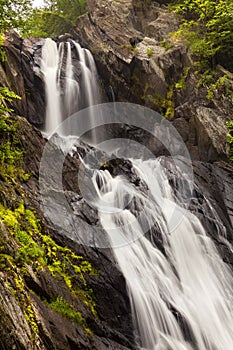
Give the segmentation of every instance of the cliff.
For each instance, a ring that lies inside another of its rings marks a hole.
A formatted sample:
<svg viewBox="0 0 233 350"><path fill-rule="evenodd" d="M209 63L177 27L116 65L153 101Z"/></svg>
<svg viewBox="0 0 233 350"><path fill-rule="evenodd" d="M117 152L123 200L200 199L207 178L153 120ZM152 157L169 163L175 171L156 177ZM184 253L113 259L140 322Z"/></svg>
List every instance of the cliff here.
<svg viewBox="0 0 233 350"><path fill-rule="evenodd" d="M0 65L0 85L8 86L21 96L21 101L11 103L15 113L7 118L10 129L1 129L0 140L0 150L6 149L6 144L10 144L9 159L1 159L0 176L0 238L1 242L0 259L1 268L0 279L1 316L0 321L0 350L62 349L119 350L135 349L133 329L128 298L124 278L118 270L109 250L88 248L63 235L61 229L45 217L42 211L38 180L41 156L46 142L36 127L43 125L45 116L44 104L45 100L44 85L37 67L42 42L34 39L24 41L14 32L9 32L4 43L7 61ZM230 117L232 106L230 98L218 88L209 100L206 87L197 87L198 78L194 73L193 59L185 43L168 37L169 33L178 29L179 20L163 6L166 1L147 3L137 0L88 0L88 13L79 18L71 36L93 52L105 92L109 97L109 86L114 90L116 101L125 101L143 104L166 115L180 133L192 156L196 186L190 209L199 216L207 231L213 238L225 262L232 267L233 261L230 245L233 239L233 166L227 161L226 124ZM77 225L81 231L92 233L98 221L97 214L84 202L73 175L78 171L80 160L68 156L65 160L63 178L64 192L70 202L78 198L76 211ZM122 173L129 177L130 165L126 162L112 163L115 174ZM62 220L70 216L61 205L56 208ZM226 232L226 240L221 240L217 234L218 228ZM55 159L51 159L50 169L51 173L56 171ZM12 153L20 151L20 159L12 161ZM147 135L139 133L137 137L148 143ZM205 207L204 196L209 202L213 211ZM54 188L50 198L58 193Z"/></svg>
<svg viewBox="0 0 233 350"><path fill-rule="evenodd" d="M207 98L208 91L206 87L198 87L198 82L201 77L196 75L196 67L188 48L183 41L172 34L178 30L180 20L172 12L168 12L165 6L166 1L156 2L152 1L126 0L120 1L88 0L89 12L78 19L76 27L73 34L82 45L89 48L94 55L100 75L106 87L111 85L117 101L128 101L141 104L160 112L171 120L184 139L192 157L199 160L212 161L219 159L226 159L227 148L226 143L227 128L226 123L230 118L229 112L232 108L231 97L226 95L223 87L219 89L216 87L212 98ZM229 86L232 86L232 81L228 76Z"/></svg>

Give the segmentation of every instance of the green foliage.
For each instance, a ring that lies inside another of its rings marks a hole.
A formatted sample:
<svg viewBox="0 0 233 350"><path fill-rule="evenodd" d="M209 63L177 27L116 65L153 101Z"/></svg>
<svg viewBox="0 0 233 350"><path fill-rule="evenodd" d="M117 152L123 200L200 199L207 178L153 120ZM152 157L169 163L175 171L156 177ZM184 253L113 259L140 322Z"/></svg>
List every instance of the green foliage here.
<svg viewBox="0 0 233 350"><path fill-rule="evenodd" d="M2 46L4 42L4 37L1 33L0 31L0 62L4 62L5 60L5 53L2 49ZM1 97L0 99L1 101Z"/></svg>
<svg viewBox="0 0 233 350"><path fill-rule="evenodd" d="M152 47L146 49L146 54L148 58L151 58L153 56L154 52L154 48L150 48Z"/></svg>
<svg viewBox="0 0 233 350"><path fill-rule="evenodd" d="M33 228L30 222L28 221L27 216L31 214L30 210L25 210L23 203L21 203L18 208L13 211L10 209L6 209L4 206L0 205L0 218L3 222L6 225L19 246L18 247L17 252L15 256L15 260L18 264L23 265L29 263L36 264L37 267L39 262L44 262L43 258L44 254L43 250L33 238Z"/></svg>
<svg viewBox="0 0 233 350"><path fill-rule="evenodd" d="M197 87L203 86L207 89L207 93L206 97L209 99L213 99L213 98L218 96L219 94L220 93L226 97L232 102L233 102L233 88L232 77L228 77L227 73L223 75L219 71L211 70L209 69L203 73L200 79L199 79Z"/></svg>
<svg viewBox="0 0 233 350"><path fill-rule="evenodd" d="M191 47L193 54L199 57L205 70L210 66L214 67L218 63L222 64L229 69L233 69L232 59L233 53L233 4L232 0L174 0L171 7L175 12L184 16L182 24L179 31L187 41Z"/></svg>
<svg viewBox="0 0 233 350"><path fill-rule="evenodd" d="M160 45L165 48L166 51L174 47L174 43L170 41L166 40L164 40L160 42Z"/></svg>
<svg viewBox="0 0 233 350"><path fill-rule="evenodd" d="M17 123L7 114L12 111L6 106L6 102L11 102L13 98L20 99L15 93L10 91L6 88L0 86L0 136L1 134L0 143L0 175L6 182L10 183L14 183L17 178L24 181L28 179L28 175L24 171L22 168L23 152L19 149L18 144L16 133L17 127Z"/></svg>
<svg viewBox="0 0 233 350"><path fill-rule="evenodd" d="M227 142L229 146L229 159L232 163L233 161L233 120L232 120L227 123L227 127L229 131L228 137L227 138Z"/></svg>
<svg viewBox="0 0 233 350"><path fill-rule="evenodd" d="M75 322L79 325L84 325L84 320L81 313L73 309L62 297L58 297L56 300L49 303L50 308L57 312L61 314L65 317Z"/></svg>
<svg viewBox="0 0 233 350"><path fill-rule="evenodd" d="M19 99L21 98L17 95L12 91L11 91L6 87L0 87L0 117L3 118L6 112L10 112L13 110L6 107L6 102L12 102L13 99ZM2 130L4 131L0 125L0 129L2 132Z"/></svg>
<svg viewBox="0 0 233 350"><path fill-rule="evenodd" d="M15 210L7 209L2 205L0 205L0 218L7 227L12 236L15 240L18 247L14 259L14 263L19 267L31 266L35 269L42 268L48 268L52 275L56 278L63 280L74 296L79 298L90 310L96 316L95 303L93 299L93 292L88 287L85 277L86 274L93 275L96 273L89 262L83 259L83 257L75 254L72 250L66 247L62 247L55 242L51 237L46 235L41 232L40 224L35 215L31 210L25 208L22 202ZM79 285L79 287L75 287L75 285ZM4 250L2 253L5 254Z"/></svg>
<svg viewBox="0 0 233 350"><path fill-rule="evenodd" d="M168 90L167 91L166 97L164 98L157 94L156 95L154 99L154 108L158 111L165 117L170 119L174 117L175 111L175 106L173 98L174 91L173 90L173 86L169 86Z"/></svg>
<svg viewBox="0 0 233 350"><path fill-rule="evenodd" d="M188 76L189 70L190 72L190 67L185 67L182 75L179 81L175 84L175 88L181 90L185 90L186 88L186 80Z"/></svg>
<svg viewBox="0 0 233 350"><path fill-rule="evenodd" d="M23 32L24 37L25 36L50 37L63 34L69 32L75 24L78 17L86 12L86 0L50 0L45 2L45 7L33 10L32 15L28 17L26 29Z"/></svg>
<svg viewBox="0 0 233 350"><path fill-rule="evenodd" d="M27 17L31 14L32 4L32 0L1 0L0 3L0 33L3 33L12 28L16 28L20 30L24 30L25 24Z"/></svg>
<svg viewBox="0 0 233 350"><path fill-rule="evenodd" d="M13 110L7 107L7 103L11 103L13 99L21 99L16 94L5 87L0 87L0 151L0 175L6 182L11 183L15 183L15 180L18 179L22 181L26 181L29 177L29 174L26 174L22 168L23 152L19 148L18 143L18 139L16 134L17 128L17 123L9 114Z"/></svg>
<svg viewBox="0 0 233 350"><path fill-rule="evenodd" d="M19 151L10 141L7 141L7 142L0 144L0 173L6 182L10 183L14 183L17 177L18 178L23 179L24 175L24 171L21 167L22 163L23 152Z"/></svg>

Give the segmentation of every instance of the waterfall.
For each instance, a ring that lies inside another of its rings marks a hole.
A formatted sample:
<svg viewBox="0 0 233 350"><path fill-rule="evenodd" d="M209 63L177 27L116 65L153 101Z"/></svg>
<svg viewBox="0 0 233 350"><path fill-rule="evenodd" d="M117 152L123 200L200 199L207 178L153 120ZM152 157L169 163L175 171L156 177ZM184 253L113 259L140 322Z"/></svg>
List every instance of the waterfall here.
<svg viewBox="0 0 233 350"><path fill-rule="evenodd" d="M80 88L78 83L75 79L74 74L74 68L72 60L72 55L71 44L72 43L68 42L66 43L67 49L67 56L65 70L65 87L64 91L65 103L65 109L64 114L65 112L66 117L68 117L74 113L79 110L79 104Z"/></svg>
<svg viewBox="0 0 233 350"><path fill-rule="evenodd" d="M57 80L57 71L59 66L60 56L56 43L51 39L49 38L45 40L45 44L42 48L42 54L41 71L42 71L45 83L46 101L46 109L45 128L45 132L49 134L55 130L58 125L62 122L61 106L60 97L61 93L59 84Z"/></svg>
<svg viewBox="0 0 233 350"><path fill-rule="evenodd" d="M126 280L132 308L134 322L140 338L140 350L233 350L233 336L232 291L233 281L227 266L223 262L211 238L207 236L203 227L198 218L185 208L180 205L169 183L165 169L159 158L155 160L131 160L135 170L150 191L147 195L141 192L121 176L113 177L108 171L95 170L92 181L95 188L96 197L95 204L98 209L100 221L108 236L117 262ZM156 224L161 234L165 253L161 252L151 240L145 237L143 233L143 220L139 221L136 214L144 211L146 220Z"/></svg>
<svg viewBox="0 0 233 350"><path fill-rule="evenodd" d="M99 101L99 91L95 77L96 77L97 73L94 60L89 50L82 48L81 47L78 43L74 43L75 46L78 54L81 67L82 74L83 80L83 87L85 91L86 105L87 106L91 106L95 104Z"/></svg>
<svg viewBox="0 0 233 350"><path fill-rule="evenodd" d="M92 182L96 196L92 201L97 209L101 225L106 232L117 263L126 280L135 327L139 340L139 349L144 350L233 350L233 333L232 294L233 280L228 268L221 258L212 240L206 233L199 219L191 213L181 200L178 191L174 191L169 182L168 170L162 165L161 158L151 160L131 159L132 167L146 190L141 190L122 176L113 176L106 170L93 170ZM41 70L45 80L47 107L45 129L46 133L51 134L65 118L72 119L71 128L75 129L74 119L68 117L79 110L100 103L100 98L95 64L91 53L73 41L57 44L52 39L46 39L42 51ZM93 109L89 108L84 116L94 120ZM170 140L166 127L162 129L166 139ZM154 235L158 236L161 243L159 247ZM74 135L71 131L63 130L68 135ZM132 114L133 118L137 118L136 109ZM145 226L153 229L145 231ZM144 113L148 122L148 113ZM91 134L93 141L96 135ZM220 230L216 233L221 234Z"/></svg>
<svg viewBox="0 0 233 350"><path fill-rule="evenodd" d="M45 82L46 102L46 111L45 126L44 130L46 135L51 135L64 120L75 113L84 108L100 103L101 99L99 89L97 78L97 72L94 60L89 50L83 48L77 43L71 40L66 42L57 43L48 37L45 42L42 48L41 71ZM70 132L67 127L59 127L59 133L66 134ZM89 115L89 118L93 118L93 115Z"/></svg>

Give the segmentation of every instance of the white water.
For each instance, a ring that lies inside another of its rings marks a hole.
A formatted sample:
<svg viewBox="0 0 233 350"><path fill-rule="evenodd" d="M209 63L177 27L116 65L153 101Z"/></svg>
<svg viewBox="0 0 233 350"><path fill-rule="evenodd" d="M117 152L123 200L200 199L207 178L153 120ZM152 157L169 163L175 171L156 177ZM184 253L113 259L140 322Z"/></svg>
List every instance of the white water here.
<svg viewBox="0 0 233 350"><path fill-rule="evenodd" d="M134 323L139 336L140 349L147 350L233 350L232 277L227 267L222 261L211 238L207 236L198 218L189 211L181 207L170 186L165 170L158 159L149 161L131 160L142 181L147 185L149 192L144 194L122 177L112 177L108 171L96 171L92 179L97 195L96 201L102 226L107 233L118 264L126 280L131 304ZM46 39L42 51L41 69L43 73L46 87L47 110L45 128L46 133L52 133L63 120L79 109L100 102L94 61L89 51L80 47L78 43L69 42L57 44L50 39ZM153 238L144 237L145 227L155 225L159 230L166 256L156 247ZM81 73L78 77L75 62L79 62ZM137 215L141 215L139 221ZM226 232L222 232L223 238Z"/></svg>
<svg viewBox="0 0 233 350"><path fill-rule="evenodd" d="M51 39L49 38L45 40L45 43L42 49L42 55L41 70L43 74L45 83L46 101L46 111L45 128L45 132L49 134L56 129L56 128L62 121L61 107L60 98L60 94L61 94L59 85L57 79L57 72L59 64L59 54L56 43Z"/></svg>
<svg viewBox="0 0 233 350"><path fill-rule="evenodd" d="M65 89L64 93L65 97L65 112L67 117L71 115L76 111L78 111L79 107L79 103L80 89L79 85L77 81L75 81L74 73L74 69L72 59L71 43L67 42L66 44L67 48L67 57L66 61L65 78Z"/></svg>
<svg viewBox="0 0 233 350"><path fill-rule="evenodd" d="M101 101L99 89L97 82L97 72L94 60L89 50L82 48L78 43L74 43L79 59L81 68L82 76L82 85L85 92L84 101L85 99L85 107L89 107L97 104ZM91 133L91 137L89 141L93 144L97 144L97 136L93 126ZM90 109L86 112L92 126L94 125L93 120L96 117Z"/></svg>
<svg viewBox="0 0 233 350"><path fill-rule="evenodd" d="M53 133L60 124L67 118L76 112L84 108L100 103L101 101L97 79L97 73L94 60L89 50L81 48L79 44L72 41L58 44L50 38L46 39L42 49L41 70L45 81L46 101L46 108L45 133L49 135ZM62 134L67 134L67 128L60 127L58 131ZM90 115L90 119L95 116Z"/></svg>
<svg viewBox="0 0 233 350"><path fill-rule="evenodd" d="M177 203L167 178L166 173L159 160L148 160L150 161L132 160L133 164L139 175L147 185L149 190L149 195L145 195L120 176L113 178L108 171L96 171L93 177L93 181L97 194L96 205L99 209L99 216L103 227L107 233L117 261L127 283L135 326L138 331L140 340L140 349L148 350L233 350L233 337L232 292L233 280L227 267L222 261L212 241L206 234L198 218L187 210L180 207ZM143 225L136 219L135 211L125 208L125 202L136 202L139 213L144 210L148 222L157 224L160 228L167 257L143 235ZM183 327L179 326L183 319Z"/></svg>

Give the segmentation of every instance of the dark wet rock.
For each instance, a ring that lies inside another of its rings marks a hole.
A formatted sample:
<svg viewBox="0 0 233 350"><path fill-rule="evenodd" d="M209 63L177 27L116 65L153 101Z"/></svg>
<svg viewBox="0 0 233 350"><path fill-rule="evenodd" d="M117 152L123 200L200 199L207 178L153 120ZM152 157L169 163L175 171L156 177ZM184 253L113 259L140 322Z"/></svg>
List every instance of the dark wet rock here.
<svg viewBox="0 0 233 350"><path fill-rule="evenodd" d="M7 191L7 184L1 183L1 190L6 205L11 208L17 207L17 203L21 202L23 197L26 207L35 210L40 221L43 234L50 236L62 247L69 247L75 253L91 263L96 274L85 276L87 283L87 290L91 287L95 299L97 316L93 315L87 306L71 292L62 278L54 275L45 267L37 271L28 265L24 271L24 276L18 273L24 284L19 300L17 299L13 289L7 287L12 284L16 288L15 283L6 272L2 272L0 278L1 317L0 324L0 348L4 350L10 348L19 350L34 349L78 349L82 350L95 349L106 349L125 350L134 348L133 329L130 312L130 308L124 278L117 268L111 250L92 248L81 244L80 239L75 236L75 232L82 237L89 232L90 236L95 235L95 226L98 215L85 202L79 203L79 190L71 179L71 174L78 171L80 162L76 159L69 156L65 157L64 174L64 190L70 204L77 204L73 213L77 216L73 227L70 211L57 200L58 192L51 189L47 197L51 198L54 209L54 218L59 217L60 221L54 223L41 206L42 202L38 180L41 157L46 143L39 131L24 119L14 117L18 122L18 135L20 147L25 150L24 169L32 175L24 184L18 183L12 191ZM88 335L83 327L51 309L48 304L60 296L70 304L76 310L82 314L87 326L91 329L92 335ZM1 242L5 242L2 247L5 254L15 255L18 248L17 244L5 226L0 222ZM38 329L36 335L32 335L31 324L25 316L24 309L25 298L29 299ZM56 158L50 158L50 176L57 167ZM75 288L81 288L79 277L74 276L72 280ZM54 152L57 146L53 144ZM64 226L64 220L68 222ZM51 183L49 177L47 181Z"/></svg>
<svg viewBox="0 0 233 350"><path fill-rule="evenodd" d="M195 69L191 56L187 47L181 42L168 37L170 32L174 32L178 29L179 23L177 17L167 11L165 5L170 1L146 2L139 0L126 0L122 2L88 0L89 13L78 19L76 28L73 32L74 37L92 52L95 58L100 75L106 87L111 87L117 101L128 101L141 104L156 110L161 113L166 113L166 100L173 99L174 105L174 124L184 139L193 159L213 162L220 159L226 159L227 151L226 141L227 130L225 125L229 118L229 110L233 107L229 97L215 91L213 99L206 98L207 92L206 88L197 87L199 77L193 74ZM176 84L186 74L185 85L181 88L176 88ZM217 119L220 121L219 130Z"/></svg>
<svg viewBox="0 0 233 350"><path fill-rule="evenodd" d="M135 349L131 316L125 281L118 269L112 253L109 249L99 249L82 244L82 238L90 237L90 246L94 236L103 241L107 239L100 225L96 211L84 197L79 185L79 172L82 164L78 154L83 158L92 149L83 143L76 146L76 157L71 157L58 148L58 143L52 143L45 173L46 197L40 196L41 187L38 182L41 159L46 142L38 130L22 118L17 117L19 144L24 153L24 170L32 175L27 182L10 185L0 178L0 200L7 207L14 209L23 198L26 207L33 209L40 220L43 233L51 237L62 247L69 247L75 253L82 256L92 264L98 274L85 276L88 288L92 288L96 302L97 319L82 302L71 293L62 279L54 277L46 267L36 272L28 267L24 280L25 284L24 293L31 301L39 331L33 343L31 328L23 312L23 306L9 287L9 273L2 272L0 276L0 310L1 314L0 327L0 349L30 350L36 349L124 350ZM134 0L115 1L99 0L88 0L89 13L78 19L74 32L54 39L59 42L76 38L94 54L100 75L107 89L111 86L111 99L141 103L158 111L158 98L167 99L168 86L174 85L182 76L185 67L193 66L187 47L175 41L167 50L161 43L170 31L175 31L178 27L178 20L162 6L154 3L149 7L144 1ZM232 104L227 97L216 92L213 100L206 99L206 88L197 88L197 79L191 69L187 79L185 90L174 89L175 116L173 124L182 137L195 161L193 165L195 177L195 187L189 205L190 210L199 217L207 232L213 239L225 262L232 266L232 253L227 242L232 242L233 212L233 167L226 162L226 129L225 124L229 117ZM44 122L44 87L39 71L41 49L43 41L21 39L14 31L6 35L5 46L7 61L0 66L0 80L2 85L8 86L21 96L22 100L14 104L15 111L37 126L42 126ZM151 136L149 132L125 124L116 128L103 129L99 134L101 139L108 135L119 136L142 143L157 155L169 155L164 146ZM114 176L120 175L128 178L133 186L142 191L146 190L145 186L132 170L132 163L121 158L106 158L104 154L98 154L99 161L94 165L99 169L108 171ZM88 337L83 328L48 307L48 302L60 295L83 314L87 325L92 331L92 336ZM13 257L17 249L17 245L5 226L0 221L0 229L5 251ZM165 254L157 227L152 232L154 243ZM58 162L62 160L62 183L57 182ZM174 186L174 192L179 181L171 172L170 181ZM84 182L85 191L91 191L88 182ZM167 167L169 168L170 157L164 157ZM169 1L157 1L162 5ZM78 287L80 283L76 277L75 282ZM77 66L77 78L80 72Z"/></svg>
<svg viewBox="0 0 233 350"><path fill-rule="evenodd" d="M6 54L6 60L0 64L0 76L1 84L8 87L9 89L14 91L22 99L18 101L14 100L12 106L17 114L25 117L32 123L40 127L44 122L45 109L44 107L45 98L44 85L41 79L41 77L36 74L33 69L33 50L32 48L39 39L27 39L23 40L16 32L12 30L5 35L5 38L3 48Z"/></svg>

